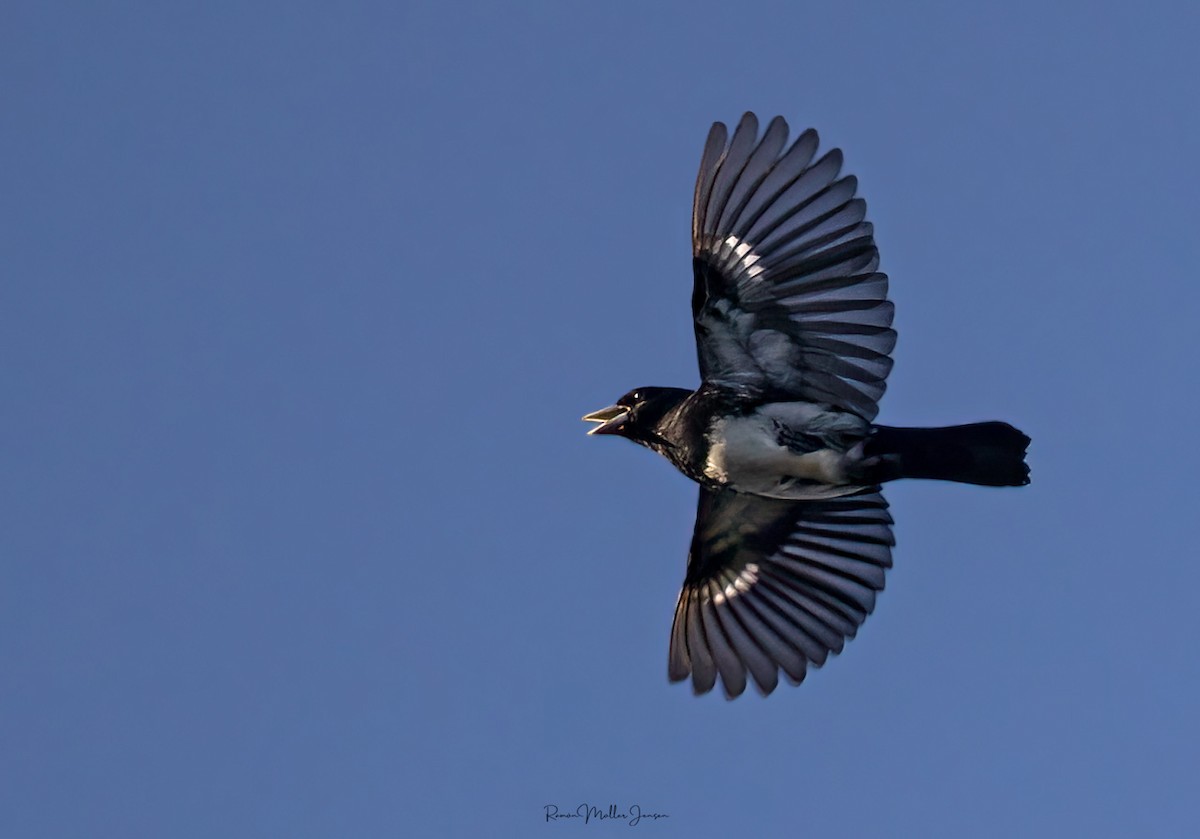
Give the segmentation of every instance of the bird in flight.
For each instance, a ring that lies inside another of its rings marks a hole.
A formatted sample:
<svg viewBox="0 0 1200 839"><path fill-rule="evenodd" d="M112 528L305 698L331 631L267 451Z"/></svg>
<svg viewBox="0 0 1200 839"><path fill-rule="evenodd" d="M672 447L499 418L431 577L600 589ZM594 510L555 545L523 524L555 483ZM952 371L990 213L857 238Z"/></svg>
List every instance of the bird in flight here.
<svg viewBox="0 0 1200 839"><path fill-rule="evenodd" d="M596 425L589 434L621 436L658 452L701 487L686 574L669 639L668 676L674 682L691 678L695 694L711 691L719 675L727 699L741 695L749 677L764 696L776 688L780 670L794 685L844 647L871 611L891 563L892 521L879 484L899 478L926 478L990 486L1020 486L1030 482L1024 458L1030 438L1005 422L987 422L940 428L898 428L874 424L897 342L887 285L855 176L841 176L842 154L837 148L817 157L818 135L810 128L787 146L788 124L778 116L760 137L756 115L747 112L730 138L725 124L715 123L707 136L695 189L692 220L693 284L692 309L701 380L698 390L646 386L629 391L613 405L582 417Z"/></svg>

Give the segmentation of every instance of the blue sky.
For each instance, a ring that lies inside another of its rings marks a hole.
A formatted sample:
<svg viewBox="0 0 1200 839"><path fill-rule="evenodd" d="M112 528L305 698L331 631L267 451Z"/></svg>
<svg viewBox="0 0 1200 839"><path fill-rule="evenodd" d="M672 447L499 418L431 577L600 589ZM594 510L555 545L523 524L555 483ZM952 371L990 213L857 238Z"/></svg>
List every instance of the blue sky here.
<svg viewBox="0 0 1200 839"><path fill-rule="evenodd" d="M1166 836L1193 831L1200 684L1195 443L1200 114L1194 100L1200 15L1189 4L669 3L12 4L1 25L0 380L0 833L6 837L515 836L543 835ZM694 385L688 219L695 168L711 121L735 122L746 109L818 129L860 179L897 307L898 348L880 421L912 425L1007 419L1031 434L1032 486L1010 491L915 482L889 488L898 544L887 590L856 640L801 686L730 702L666 684L667 637L691 531L695 488L657 457L619 440L587 438L578 416L641 384ZM643 824L545 822L543 808L585 803L669 814Z"/></svg>

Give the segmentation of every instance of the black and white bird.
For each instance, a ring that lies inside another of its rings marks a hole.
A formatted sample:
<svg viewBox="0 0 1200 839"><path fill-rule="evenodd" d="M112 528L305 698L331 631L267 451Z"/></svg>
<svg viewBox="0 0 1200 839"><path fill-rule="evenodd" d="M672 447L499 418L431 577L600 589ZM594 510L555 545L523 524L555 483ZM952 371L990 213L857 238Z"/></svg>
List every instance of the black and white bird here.
<svg viewBox="0 0 1200 839"><path fill-rule="evenodd" d="M730 138L724 123L713 124L704 148L693 201L693 316L702 384L697 390L648 386L632 390L612 405L582 418L598 424L588 433L622 436L661 454L701 487L687 570L671 632L668 671L671 682L690 678L697 695L712 690L718 675L728 699L743 693L749 676L764 695L774 691L780 671L795 684L842 649L871 611L891 563L892 519L878 485L899 478L928 478L991 486L1020 486L1030 482L1024 456L1030 438L1007 423L989 422L942 428L895 428L874 424L896 340L887 286L855 176L840 176L843 156L837 148L817 157L818 135L810 128L787 147L788 125L776 116L759 139L757 118L747 112Z"/></svg>

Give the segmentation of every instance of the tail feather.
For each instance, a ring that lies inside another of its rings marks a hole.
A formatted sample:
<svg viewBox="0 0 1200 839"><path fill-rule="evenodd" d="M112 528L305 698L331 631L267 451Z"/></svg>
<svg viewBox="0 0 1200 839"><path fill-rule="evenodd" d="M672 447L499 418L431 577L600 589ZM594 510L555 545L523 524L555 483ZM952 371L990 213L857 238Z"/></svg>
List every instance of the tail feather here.
<svg viewBox="0 0 1200 839"><path fill-rule="evenodd" d="M875 480L882 481L903 478L927 478L990 486L1021 486L1029 483L1029 468L1024 459L1031 438L1007 423L994 421L939 428L900 428L877 426L865 446L864 455L870 459L877 458Z"/></svg>

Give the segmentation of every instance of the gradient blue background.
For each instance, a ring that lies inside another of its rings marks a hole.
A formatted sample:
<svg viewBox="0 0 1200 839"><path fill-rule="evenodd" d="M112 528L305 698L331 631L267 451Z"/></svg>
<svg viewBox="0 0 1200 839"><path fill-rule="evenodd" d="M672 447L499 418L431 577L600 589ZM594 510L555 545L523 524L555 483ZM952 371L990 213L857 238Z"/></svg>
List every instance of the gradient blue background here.
<svg viewBox="0 0 1200 839"><path fill-rule="evenodd" d="M1 19L0 372L0 836L313 837L609 835L716 836L1179 836L1194 832L1199 691L1195 329L1199 321L1199 15L1191 4L711 3L618 4L7 3ZM900 342L880 420L901 425L1006 418L1032 434L1033 486L1016 492L914 482L889 489L899 542L887 590L856 641L800 687L729 702L665 682L667 637L692 525L695 488L659 459L622 441L587 438L578 417L639 384L693 385L688 220L695 167L711 121L735 122L746 108L818 128L860 178L896 301ZM669 813L652 825L544 823L543 806L586 803Z"/></svg>

